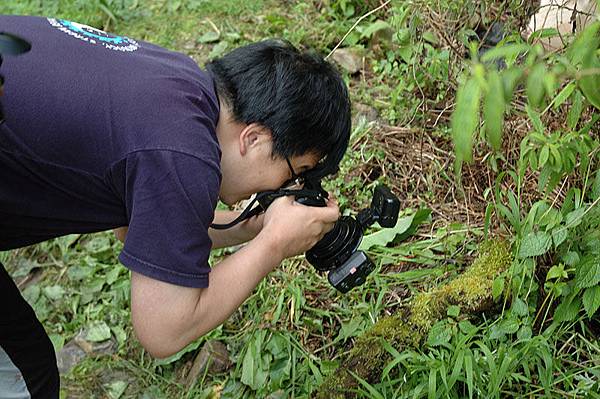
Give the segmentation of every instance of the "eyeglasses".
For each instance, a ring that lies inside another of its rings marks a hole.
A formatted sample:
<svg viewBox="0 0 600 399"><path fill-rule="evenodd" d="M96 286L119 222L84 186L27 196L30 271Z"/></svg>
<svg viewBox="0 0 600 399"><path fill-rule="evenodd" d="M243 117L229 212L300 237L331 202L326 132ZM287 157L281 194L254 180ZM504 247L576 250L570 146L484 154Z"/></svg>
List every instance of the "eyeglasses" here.
<svg viewBox="0 0 600 399"><path fill-rule="evenodd" d="M296 174L294 170L288 157L286 156L285 158L291 173L291 179L285 182L282 187L288 187L298 185L300 185L304 183L304 178L300 175Z"/></svg>

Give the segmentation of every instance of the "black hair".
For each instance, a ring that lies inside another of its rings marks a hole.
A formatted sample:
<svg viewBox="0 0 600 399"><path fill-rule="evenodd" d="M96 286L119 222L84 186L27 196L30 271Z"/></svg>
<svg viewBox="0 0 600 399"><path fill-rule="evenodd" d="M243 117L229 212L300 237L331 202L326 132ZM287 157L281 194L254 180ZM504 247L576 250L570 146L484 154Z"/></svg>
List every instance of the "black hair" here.
<svg viewBox="0 0 600 399"><path fill-rule="evenodd" d="M258 123L270 129L273 137L273 155L284 157L298 156L314 153L325 159L306 175L317 177L335 173L348 145L351 127L349 94L345 84L339 73L331 64L313 52L301 52L288 42L279 40L267 40L240 47L219 58L207 63L206 68L214 79L219 97L230 108L235 120L244 123Z"/></svg>

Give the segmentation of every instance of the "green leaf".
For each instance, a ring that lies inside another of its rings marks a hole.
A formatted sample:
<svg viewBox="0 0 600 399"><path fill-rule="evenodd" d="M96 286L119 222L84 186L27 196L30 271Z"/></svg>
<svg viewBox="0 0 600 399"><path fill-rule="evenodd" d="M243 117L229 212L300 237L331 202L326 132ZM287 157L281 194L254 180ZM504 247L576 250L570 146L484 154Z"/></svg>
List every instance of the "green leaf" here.
<svg viewBox="0 0 600 399"><path fill-rule="evenodd" d="M590 199L591 201L595 201L599 199L600 197L600 170L598 170L597 172L596 170L596 175L594 180L590 194Z"/></svg>
<svg viewBox="0 0 600 399"><path fill-rule="evenodd" d="M565 217L565 223L568 228L571 228L577 226L582 223L582 218L585 213L587 208L584 206L582 206L568 213Z"/></svg>
<svg viewBox="0 0 600 399"><path fill-rule="evenodd" d="M426 208L418 210L415 214L403 218L399 218L396 224L393 228L383 229L374 233L364 236L359 248L359 249L364 251L376 246L385 246L392 242L400 242L407 238L415 232L420 224L421 224L429 217L431 210Z"/></svg>
<svg viewBox="0 0 600 399"><path fill-rule="evenodd" d="M463 320L458 323L460 331L468 335L473 335L478 331L478 327L474 325L468 320Z"/></svg>
<svg viewBox="0 0 600 399"><path fill-rule="evenodd" d="M561 257L561 258L564 263L569 266L575 266L580 261L580 257L578 253L574 251L570 251L566 253Z"/></svg>
<svg viewBox="0 0 600 399"><path fill-rule="evenodd" d="M560 226L552 230L552 238L555 248L556 248L566 240L568 236L568 229Z"/></svg>
<svg viewBox="0 0 600 399"><path fill-rule="evenodd" d="M576 86L575 82L571 82L565 86L558 95L554 98L553 103L553 107L555 110L559 108L571 95L575 89L577 87Z"/></svg>
<svg viewBox="0 0 600 399"><path fill-rule="evenodd" d="M555 265L551 267L546 276L546 281L553 279L560 278L566 278L569 276L568 275L564 269L564 265L560 264L562 265Z"/></svg>
<svg viewBox="0 0 600 399"><path fill-rule="evenodd" d="M107 340L111 338L111 332L109 327L104 321L100 321L95 323L91 326L89 328L86 335L86 340L92 342L99 342Z"/></svg>
<svg viewBox="0 0 600 399"><path fill-rule="evenodd" d="M126 389L128 385L128 382L120 380L118 380L109 383L105 386L107 390L108 396L111 399L118 399L122 396Z"/></svg>
<svg viewBox="0 0 600 399"><path fill-rule="evenodd" d="M263 354L262 345L266 334L266 330L260 330L254 334L248 346L242 362L242 372L241 381L250 387L254 390L258 390L259 388L263 387L269 374L263 369L262 354Z"/></svg>
<svg viewBox="0 0 600 399"><path fill-rule="evenodd" d="M583 302L584 308L587 314L588 318L591 318L596 312L600 306L600 286L596 285L597 286L591 287L586 289L583 295Z"/></svg>
<svg viewBox="0 0 600 399"><path fill-rule="evenodd" d="M519 251L519 257L524 258L538 256L545 254L549 250L552 243L552 238L548 233L544 232L532 232L523 238Z"/></svg>
<svg viewBox="0 0 600 399"><path fill-rule="evenodd" d="M523 71L521 68L513 67L502 72L502 79L504 98L505 102L510 102L515 88L523 76Z"/></svg>
<svg viewBox="0 0 600 399"><path fill-rule="evenodd" d="M198 43L208 43L217 42L220 38L220 34L215 31L208 31L199 37L197 40Z"/></svg>
<svg viewBox="0 0 600 399"><path fill-rule="evenodd" d="M489 62L500 59L509 58L515 58L521 54L526 52L532 47L528 45L521 43L517 43L513 44L508 44L503 46L495 47L486 52L481 58L482 62Z"/></svg>
<svg viewBox="0 0 600 399"><path fill-rule="evenodd" d="M584 97L578 89L573 95L573 100L571 106L567 115L567 122L568 126L571 130L575 129L580 119L583 109L583 103Z"/></svg>
<svg viewBox="0 0 600 399"><path fill-rule="evenodd" d="M531 327L527 325L523 325L518 331L517 334L517 338L520 340L527 340L531 338L533 333Z"/></svg>
<svg viewBox="0 0 600 399"><path fill-rule="evenodd" d="M505 105L502 81L497 71L490 71L488 78L488 89L485 95L484 110L485 129L488 141L496 151L500 150L501 146L503 120Z"/></svg>
<svg viewBox="0 0 600 399"><path fill-rule="evenodd" d="M540 133L544 133L544 127L538 112L536 111L528 104L526 108L527 113L536 131Z"/></svg>
<svg viewBox="0 0 600 399"><path fill-rule="evenodd" d="M438 346L445 343L449 342L451 338L452 334L452 329L446 320L441 320L434 324L429 332L427 342L428 346Z"/></svg>
<svg viewBox="0 0 600 399"><path fill-rule="evenodd" d="M361 35L362 38L370 38L374 33L379 31L382 30L391 28L389 23L385 21L381 20L376 20L376 21L367 26L363 31Z"/></svg>
<svg viewBox="0 0 600 399"><path fill-rule="evenodd" d="M516 316L526 316L529 312L527 304L520 298L516 297L513 299L512 310Z"/></svg>
<svg viewBox="0 0 600 399"><path fill-rule="evenodd" d="M423 33L422 38L426 41L434 45L440 44L438 38L435 33L434 33L431 31L427 31Z"/></svg>
<svg viewBox="0 0 600 399"><path fill-rule="evenodd" d="M458 163L466 160L468 162L472 161L472 152L474 132L479 125L479 109L481 89L477 81L473 78L469 78L465 84L459 88L457 94L456 107L451 119L452 134Z"/></svg>
<svg viewBox="0 0 600 399"><path fill-rule="evenodd" d="M187 353L193 352L197 350L204 341L201 339L197 339L187 346L178 352L166 358L162 359L155 359L153 363L156 366L162 366L168 364L174 363L183 357ZM120 334L116 334L117 340L121 339L120 335Z"/></svg>
<svg viewBox="0 0 600 399"><path fill-rule="evenodd" d="M459 316L460 312L460 307L456 305L450 305L447 310L447 314L449 317L453 317L455 318Z"/></svg>
<svg viewBox="0 0 600 399"><path fill-rule="evenodd" d="M51 340L55 352L58 352L64 345L64 340L65 342L64 336L63 336L59 334L49 334L50 342Z"/></svg>
<svg viewBox="0 0 600 399"><path fill-rule="evenodd" d="M518 331L520 324L518 320L514 318L511 317L500 322L499 329L505 334L512 334Z"/></svg>
<svg viewBox="0 0 600 399"><path fill-rule="evenodd" d="M539 159L539 166L542 167L545 165L549 158L550 151L548 146L546 145L544 146L543 146L540 152Z"/></svg>
<svg viewBox="0 0 600 399"><path fill-rule="evenodd" d="M586 288L594 286L600 283L600 257L588 255L579 262L576 267L576 276L575 278L577 288Z"/></svg>
<svg viewBox="0 0 600 399"><path fill-rule="evenodd" d="M224 40L222 41L221 41L215 45L213 47L211 51L208 56L209 59L212 59L217 58L223 54L227 49L229 45L228 41Z"/></svg>
<svg viewBox="0 0 600 399"><path fill-rule="evenodd" d="M542 64L537 64L533 66L528 76L526 90L527 95L529 103L533 108L537 108L541 105L544 98L544 77L546 73L546 67Z"/></svg>
<svg viewBox="0 0 600 399"><path fill-rule="evenodd" d="M598 34L600 27L600 22L594 22L584 29L576 38L576 39L569 48L568 52L568 56L572 63L572 64L577 65L585 63L588 59L598 48L600 44L600 37Z"/></svg>
<svg viewBox="0 0 600 399"><path fill-rule="evenodd" d="M61 299L64 295L65 291L63 287L59 285L54 285L52 286L44 287L43 290L44 295L49 299L53 300L57 300Z"/></svg>
<svg viewBox="0 0 600 399"><path fill-rule="evenodd" d="M595 74L588 74L582 77L579 81L579 86L582 92L588 101L595 107L600 111L600 75L597 71ZM600 62L596 56L593 56L593 60L586 64L586 70L597 70L600 66Z"/></svg>
<svg viewBox="0 0 600 399"><path fill-rule="evenodd" d="M504 290L504 286L505 282L503 276L499 276L494 279L492 286L492 296L494 301L496 301L502 294Z"/></svg>
<svg viewBox="0 0 600 399"><path fill-rule="evenodd" d="M570 321L576 318L581 308L581 299L578 297L576 297L571 300L566 299L560 304L556 307L554 314L554 320L558 322Z"/></svg>

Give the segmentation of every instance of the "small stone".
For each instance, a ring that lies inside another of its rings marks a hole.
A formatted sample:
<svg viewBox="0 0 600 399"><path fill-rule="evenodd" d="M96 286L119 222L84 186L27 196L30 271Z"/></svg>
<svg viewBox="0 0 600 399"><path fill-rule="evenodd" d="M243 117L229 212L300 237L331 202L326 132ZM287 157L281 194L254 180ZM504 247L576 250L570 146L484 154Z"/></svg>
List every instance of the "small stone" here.
<svg viewBox="0 0 600 399"><path fill-rule="evenodd" d="M354 103L353 106L355 112L354 117L353 125L356 125L362 118L368 122L372 122L377 121L379 116L378 111L374 108L370 106L364 104L358 103Z"/></svg>
<svg viewBox="0 0 600 399"><path fill-rule="evenodd" d="M362 69L362 55L360 50L355 48L341 48L335 50L331 56L331 57L336 63L350 74L354 74L358 72Z"/></svg>
<svg viewBox="0 0 600 399"><path fill-rule="evenodd" d="M114 338L99 342L91 342L86 340L87 332L86 330L82 330L73 340L78 346L88 354L95 355L111 355L116 353L117 347L117 343Z"/></svg>
<svg viewBox="0 0 600 399"><path fill-rule="evenodd" d="M222 342L214 340L206 342L194 360L192 367L186 379L186 384L189 388L198 378L206 373L211 375L223 372L229 368L232 364L226 347Z"/></svg>
<svg viewBox="0 0 600 399"><path fill-rule="evenodd" d="M78 364L87 356L86 352L82 349L71 339L57 354L57 364L60 375L66 375L70 370Z"/></svg>

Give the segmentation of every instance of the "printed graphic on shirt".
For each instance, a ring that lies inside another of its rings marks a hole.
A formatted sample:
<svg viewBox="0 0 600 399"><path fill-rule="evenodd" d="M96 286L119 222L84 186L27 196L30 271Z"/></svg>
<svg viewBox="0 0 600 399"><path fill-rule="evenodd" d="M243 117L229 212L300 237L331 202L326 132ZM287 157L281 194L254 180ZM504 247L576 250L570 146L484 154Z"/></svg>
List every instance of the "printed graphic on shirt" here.
<svg viewBox="0 0 600 399"><path fill-rule="evenodd" d="M104 47L111 50L126 52L131 52L136 50L139 48L139 44L134 40L127 37L114 35L92 27L74 22L52 18L48 18L48 22L54 27L67 34L78 39L91 44Z"/></svg>

